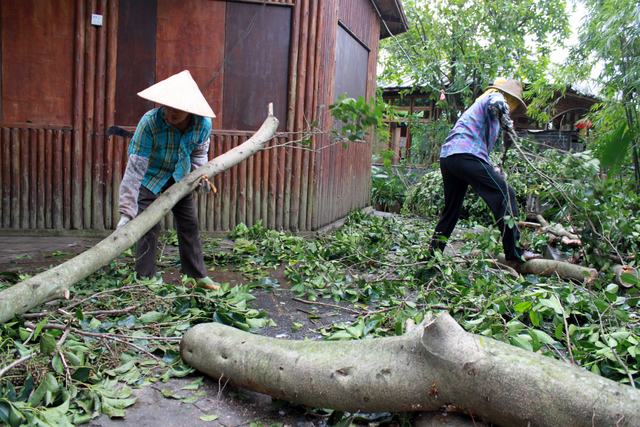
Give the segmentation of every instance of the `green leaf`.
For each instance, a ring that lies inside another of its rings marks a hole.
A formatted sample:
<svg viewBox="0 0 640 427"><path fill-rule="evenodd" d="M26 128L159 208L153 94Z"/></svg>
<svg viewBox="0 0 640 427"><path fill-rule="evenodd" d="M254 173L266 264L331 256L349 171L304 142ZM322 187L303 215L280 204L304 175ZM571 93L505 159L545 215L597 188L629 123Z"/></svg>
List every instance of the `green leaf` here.
<svg viewBox="0 0 640 427"><path fill-rule="evenodd" d="M40 352L43 354L48 355L52 353L56 348L56 342L55 338L48 333L43 333L40 339Z"/></svg>
<svg viewBox="0 0 640 427"><path fill-rule="evenodd" d="M91 369L87 367L80 367L74 371L71 375L71 378L79 382L83 382L88 378L91 373Z"/></svg>
<svg viewBox="0 0 640 427"><path fill-rule="evenodd" d="M166 389L161 391L162 396L166 398L170 398L180 400L184 397L172 391Z"/></svg>
<svg viewBox="0 0 640 427"><path fill-rule="evenodd" d="M57 354L53 357L52 362L52 366L55 372L60 375L63 374L64 370L64 366L62 361L59 355Z"/></svg>
<svg viewBox="0 0 640 427"><path fill-rule="evenodd" d="M529 313L530 319L532 324L537 327L538 325L539 327L539 318L537 312L533 310L532 309Z"/></svg>
<svg viewBox="0 0 640 427"><path fill-rule="evenodd" d="M115 408L107 403L103 400L102 403L102 407L101 405L102 412L111 418L123 418L125 417L125 413L123 409L119 408Z"/></svg>
<svg viewBox="0 0 640 427"><path fill-rule="evenodd" d="M111 407L119 409L123 409L132 405L137 401L137 397L129 398L114 398L102 397L103 406L106 402Z"/></svg>
<svg viewBox="0 0 640 427"><path fill-rule="evenodd" d="M203 421L207 422L212 421L214 421L218 419L218 416L213 414L209 414L211 415L204 415L200 417L199 418Z"/></svg>
<svg viewBox="0 0 640 427"><path fill-rule="evenodd" d="M51 373L47 373L43 380L30 398L28 402L31 406L38 406L47 393L52 393L58 391L58 384L55 377Z"/></svg>
<svg viewBox="0 0 640 427"><path fill-rule="evenodd" d="M31 339L35 340L37 339L42 330L42 329L47 322L48 324L49 316L47 316L40 322L39 323L34 331L33 338Z"/></svg>
<svg viewBox="0 0 640 427"><path fill-rule="evenodd" d="M139 318L140 322L141 322L146 325L147 324L160 322L164 317L166 315L157 311L151 311L146 313L145 313Z"/></svg>
<svg viewBox="0 0 640 427"><path fill-rule="evenodd" d="M532 302L530 301L524 301L515 305L514 309L519 312L524 312L528 310L532 307Z"/></svg>
<svg viewBox="0 0 640 427"><path fill-rule="evenodd" d="M620 275L620 279L625 282L632 285L640 286L640 279L633 274L631 273L624 273Z"/></svg>
<svg viewBox="0 0 640 427"><path fill-rule="evenodd" d="M542 331L535 329L531 329L530 331L529 329L529 334L540 342L546 344L555 344L557 341L553 339L553 338L543 331Z"/></svg>

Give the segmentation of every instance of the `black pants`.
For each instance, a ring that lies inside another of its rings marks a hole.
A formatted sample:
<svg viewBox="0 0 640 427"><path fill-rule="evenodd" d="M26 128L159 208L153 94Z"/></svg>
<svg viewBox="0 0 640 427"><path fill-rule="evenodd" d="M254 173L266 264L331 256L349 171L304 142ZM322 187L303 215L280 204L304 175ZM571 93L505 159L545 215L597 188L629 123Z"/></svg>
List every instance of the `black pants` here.
<svg viewBox="0 0 640 427"><path fill-rule="evenodd" d="M518 216L518 210L514 191L491 165L478 157L468 154L458 154L439 159L444 186L445 206L435 230L431 244L431 249L445 250L446 242L442 237L449 238L455 227L462 209L465 195L470 184L478 195L486 202L492 212L501 233L505 257L508 261L517 259L525 252L518 245L520 235L517 227L512 228L506 227L503 219L505 215L511 215L516 221Z"/></svg>
<svg viewBox="0 0 640 427"><path fill-rule="evenodd" d="M199 223L193 194L191 193L176 203L172 210L175 219L179 248L179 254L183 273L192 278L201 278L207 276L199 230ZM160 225L156 224L153 228L146 233L136 244L136 263L135 268L138 276L150 278L155 276L157 271L157 248ZM142 185L138 197L138 216L159 197ZM173 184L173 179L164 187L163 191Z"/></svg>

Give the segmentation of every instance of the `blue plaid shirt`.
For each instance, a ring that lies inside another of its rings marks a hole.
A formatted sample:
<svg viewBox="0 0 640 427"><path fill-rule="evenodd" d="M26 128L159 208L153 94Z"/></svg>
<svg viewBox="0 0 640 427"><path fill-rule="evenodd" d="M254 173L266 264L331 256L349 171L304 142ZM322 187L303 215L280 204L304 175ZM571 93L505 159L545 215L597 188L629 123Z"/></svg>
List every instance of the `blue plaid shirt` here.
<svg viewBox="0 0 640 427"><path fill-rule="evenodd" d="M501 92L495 92L477 99L472 106L467 109L458 120L448 136L441 150L440 159L455 154L471 154L490 163L489 154L497 139L500 130L513 130L513 123L510 117L508 104Z"/></svg>
<svg viewBox="0 0 640 427"><path fill-rule="evenodd" d="M137 155L149 159L149 164L143 179L142 184L155 194L159 193L172 176L176 182L191 172L191 154L195 148L205 143L209 138L212 126L211 119L206 117L192 115L192 122L183 134L164 119L164 106L148 111L141 119L132 138L128 151L128 155Z"/></svg>

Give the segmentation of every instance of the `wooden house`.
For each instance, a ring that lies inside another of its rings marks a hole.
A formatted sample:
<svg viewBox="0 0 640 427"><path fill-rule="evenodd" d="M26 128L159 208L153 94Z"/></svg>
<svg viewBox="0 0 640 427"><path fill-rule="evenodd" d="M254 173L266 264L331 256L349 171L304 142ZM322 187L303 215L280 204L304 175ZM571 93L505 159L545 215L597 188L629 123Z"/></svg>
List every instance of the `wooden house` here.
<svg viewBox="0 0 640 427"><path fill-rule="evenodd" d="M580 123L593 105L599 102L597 98L583 94L568 87L564 94L556 93L553 99L557 101L554 106L556 113L548 124L542 126L528 118L523 112L512 116L516 130L521 134L527 133L536 139L542 150L549 147L565 150L579 150L582 145L579 135L584 133L585 129ZM414 114L422 121L434 120L442 116L443 112L436 104L441 92L413 87L408 84L403 86L382 88L383 98L385 102L393 107L397 114L397 118L393 120L388 120L391 139L387 142L379 142L376 150L386 149L393 150L395 154L394 160L396 163L402 158L406 156L413 146L421 142L413 140L407 117ZM464 105L459 95L447 95L449 102L455 102L460 113L464 112ZM431 162L438 161L432 157Z"/></svg>
<svg viewBox="0 0 640 427"><path fill-rule="evenodd" d="M85 231L113 229L118 220L118 188L126 164L128 139L105 135L109 125L116 125L133 130L141 116L154 106L136 95L139 90L188 68L218 117L213 120L210 159L245 141L264 121L270 101L280 122L278 133L265 150L213 179L219 193L198 199L202 231L229 231L241 222L249 226L259 222L271 229L312 231L369 204L372 141L349 143L347 148L333 142L328 134L332 126L328 106L341 94L374 96L379 39L406 31L407 23L399 0L2 0L0 7L0 232ZM308 146L297 143L314 123L319 131L309 136ZM170 215L164 225L170 227Z"/></svg>

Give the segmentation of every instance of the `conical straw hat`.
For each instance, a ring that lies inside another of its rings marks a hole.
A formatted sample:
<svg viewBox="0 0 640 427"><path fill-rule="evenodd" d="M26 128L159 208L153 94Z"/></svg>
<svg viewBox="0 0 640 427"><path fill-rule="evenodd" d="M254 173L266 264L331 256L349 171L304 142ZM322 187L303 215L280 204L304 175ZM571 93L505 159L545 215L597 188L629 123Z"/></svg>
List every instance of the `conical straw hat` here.
<svg viewBox="0 0 640 427"><path fill-rule="evenodd" d="M215 118L215 115L195 81L188 70L183 71L157 83L138 93L140 97L151 101L200 116Z"/></svg>
<svg viewBox="0 0 640 427"><path fill-rule="evenodd" d="M522 98L523 89L520 81L514 79L510 79L506 80L503 78L497 78L492 85L488 86L487 89L492 88L496 89L510 95L518 100L520 105L526 113L527 107L525 103Z"/></svg>

